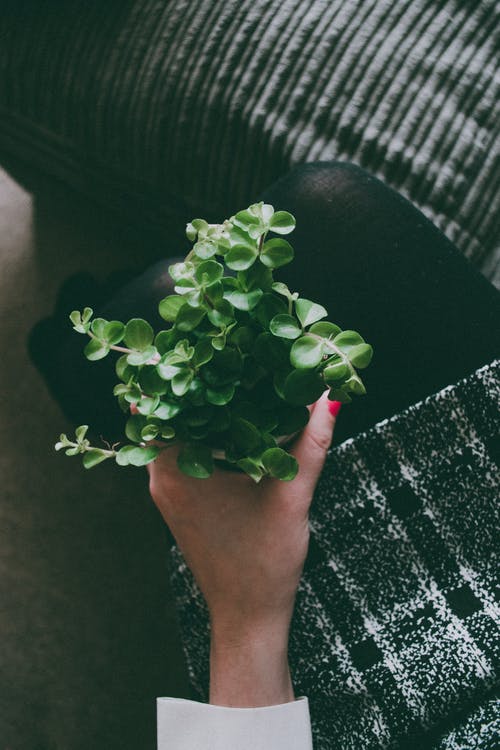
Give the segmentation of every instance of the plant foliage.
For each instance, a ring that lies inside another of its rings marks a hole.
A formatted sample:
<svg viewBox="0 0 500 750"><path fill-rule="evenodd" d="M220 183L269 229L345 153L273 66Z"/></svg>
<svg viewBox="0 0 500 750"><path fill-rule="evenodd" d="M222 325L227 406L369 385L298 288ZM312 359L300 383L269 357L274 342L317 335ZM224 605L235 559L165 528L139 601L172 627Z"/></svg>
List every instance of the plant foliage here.
<svg viewBox="0 0 500 750"><path fill-rule="evenodd" d="M75 331L90 338L83 351L88 360L99 360L118 350L121 354L116 363L117 384L113 390L123 411L129 414L133 404L135 413L129 416L125 430L128 444L105 448L92 447L86 437L87 425L77 428L74 441L61 434L55 450L64 449L67 455L82 454L84 467L89 468L111 457L119 465L143 466L156 458L161 450L180 442L178 467L190 477L208 478L214 470L214 451L223 449L226 459L257 481L266 475L283 480L293 480L298 470L296 459L277 444L280 437L293 435L304 427L310 417L307 407L329 388L329 399L347 402L366 391L357 370L367 367L372 357L372 347L355 331L342 329L326 319L328 310L273 279L273 272L294 259L293 247L282 236L294 231L295 219L291 214L261 202L252 205L218 226L197 218L188 224L186 234L193 246L185 260L168 268L176 290L159 303L159 313L168 325L156 333L147 321L136 318L125 323L95 318L90 307L69 315Z"/></svg>

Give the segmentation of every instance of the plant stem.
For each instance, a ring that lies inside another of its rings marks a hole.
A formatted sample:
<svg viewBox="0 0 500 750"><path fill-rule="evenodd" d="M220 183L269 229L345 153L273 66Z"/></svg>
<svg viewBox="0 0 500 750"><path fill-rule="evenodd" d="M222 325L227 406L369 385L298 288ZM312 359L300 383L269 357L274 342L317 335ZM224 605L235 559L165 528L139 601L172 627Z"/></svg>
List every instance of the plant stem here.
<svg viewBox="0 0 500 750"><path fill-rule="evenodd" d="M107 345L111 350L126 354L130 354L137 353L133 350L128 348L115 345ZM150 360L148 360L146 364L156 365L161 359L161 356L158 354L153 356ZM88 331L89 337L95 340L102 341L90 331Z"/></svg>
<svg viewBox="0 0 500 750"><path fill-rule="evenodd" d="M106 345L112 350L117 351L123 353L130 354L134 353L134 351L128 348L122 347L115 345ZM89 337L102 343L100 339L96 336L89 330L88 333Z"/></svg>

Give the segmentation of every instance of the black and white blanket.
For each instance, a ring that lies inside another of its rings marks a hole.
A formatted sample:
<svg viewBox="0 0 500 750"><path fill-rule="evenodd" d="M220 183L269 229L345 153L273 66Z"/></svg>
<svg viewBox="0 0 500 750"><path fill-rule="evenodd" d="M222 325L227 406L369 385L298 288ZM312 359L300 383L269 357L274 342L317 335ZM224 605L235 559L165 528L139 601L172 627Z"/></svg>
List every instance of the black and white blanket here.
<svg viewBox="0 0 500 750"><path fill-rule="evenodd" d="M499 748L500 714L495 698L499 664L498 546L500 479L500 364L499 360L330 451L315 494L311 512L312 538L292 625L290 660L297 694L306 694L310 700L316 750L378 750L383 748L451 750ZM185 651L194 694L203 699L207 696L209 631L204 602L178 550L174 546L172 572Z"/></svg>

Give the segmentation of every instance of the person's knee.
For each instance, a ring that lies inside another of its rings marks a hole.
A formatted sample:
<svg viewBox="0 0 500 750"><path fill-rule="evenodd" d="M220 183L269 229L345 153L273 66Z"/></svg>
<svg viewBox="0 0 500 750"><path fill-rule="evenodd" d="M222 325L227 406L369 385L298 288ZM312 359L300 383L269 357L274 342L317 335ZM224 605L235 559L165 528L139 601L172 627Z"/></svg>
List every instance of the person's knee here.
<svg viewBox="0 0 500 750"><path fill-rule="evenodd" d="M376 178L361 167L351 162L335 161L305 163L296 165L267 192L265 198L271 202L279 199L279 208L285 208L300 215L304 213L319 217L326 212L331 218L333 213L339 218L365 208L375 202L380 206L385 191L392 192Z"/></svg>

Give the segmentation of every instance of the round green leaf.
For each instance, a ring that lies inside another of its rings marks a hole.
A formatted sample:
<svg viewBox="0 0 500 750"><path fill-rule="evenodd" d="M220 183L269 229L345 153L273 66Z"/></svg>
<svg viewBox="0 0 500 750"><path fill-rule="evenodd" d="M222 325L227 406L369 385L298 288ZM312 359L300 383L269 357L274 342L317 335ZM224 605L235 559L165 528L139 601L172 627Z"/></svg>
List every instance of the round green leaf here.
<svg viewBox="0 0 500 750"><path fill-rule="evenodd" d="M325 382L329 385L338 385L347 379L351 375L351 370L348 365L342 362L329 365L323 370Z"/></svg>
<svg viewBox="0 0 500 750"><path fill-rule="evenodd" d="M201 308L197 308L187 305L179 310L175 324L176 329L179 331L186 332L193 330L197 327L205 315L206 311Z"/></svg>
<svg viewBox="0 0 500 750"><path fill-rule="evenodd" d="M143 351L152 344L154 336L153 330L150 324L144 320L136 318L129 321L126 326L125 333L125 343L130 348L139 351Z"/></svg>
<svg viewBox="0 0 500 750"><path fill-rule="evenodd" d="M162 425L160 429L160 433L162 438L167 439L171 439L176 436L175 435L175 429L172 427L168 425Z"/></svg>
<svg viewBox="0 0 500 750"><path fill-rule="evenodd" d="M117 359L115 366L115 370L117 375L122 381L127 382L135 375L136 371L133 367L128 364L127 359L128 355L124 354Z"/></svg>
<svg viewBox="0 0 500 750"><path fill-rule="evenodd" d="M294 216L288 212L284 211L278 211L272 215L269 221L269 226L272 231L278 234L288 234L294 230L296 223Z"/></svg>
<svg viewBox="0 0 500 750"><path fill-rule="evenodd" d="M350 379L345 383L345 387L348 391L357 395L366 395L366 390L363 383L360 378L356 375L352 375Z"/></svg>
<svg viewBox="0 0 500 750"><path fill-rule="evenodd" d="M331 338L335 336L342 331L341 330L340 327L334 324L327 321L322 321L313 324L309 329L309 332L321 336L325 338Z"/></svg>
<svg viewBox="0 0 500 750"><path fill-rule="evenodd" d="M130 391L130 386L124 383L121 383L116 385L113 389L113 395L117 396L121 396L126 394Z"/></svg>
<svg viewBox="0 0 500 750"><path fill-rule="evenodd" d="M123 339L125 332L125 325L118 321L111 321L106 323L103 329L103 340L109 345L115 345L119 343Z"/></svg>
<svg viewBox="0 0 500 750"><path fill-rule="evenodd" d="M195 242L197 235L197 230L191 221L186 226L186 235L187 239L191 242Z"/></svg>
<svg viewBox="0 0 500 750"><path fill-rule="evenodd" d="M223 299L215 304L214 308L208 311L207 316L211 323L216 326L222 328L230 324L234 321L233 307L227 299Z"/></svg>
<svg viewBox="0 0 500 750"><path fill-rule="evenodd" d="M298 369L308 369L316 367L322 361L323 351L323 342L312 335L306 334L296 340L292 346L290 353L290 361L293 366Z"/></svg>
<svg viewBox="0 0 500 750"><path fill-rule="evenodd" d="M158 396L143 396L140 401L137 402L136 406L139 413L146 416L153 414L157 408L159 404L160 400Z"/></svg>
<svg viewBox="0 0 500 750"><path fill-rule="evenodd" d="M271 320L277 315L283 314L287 314L287 306L284 300L278 296L272 293L265 293L262 297L255 309L254 316L264 329L269 329Z"/></svg>
<svg viewBox="0 0 500 750"><path fill-rule="evenodd" d="M282 282L274 282L272 285L272 289L279 294L287 298L288 299L292 299L292 294L289 289L287 285Z"/></svg>
<svg viewBox="0 0 500 750"><path fill-rule="evenodd" d="M110 350L109 346L96 339L91 339L87 344L84 349L84 354L88 360L92 361L96 361L102 359L108 354Z"/></svg>
<svg viewBox="0 0 500 750"><path fill-rule="evenodd" d="M200 289L194 289L183 296L188 305L195 307L199 307L203 299L203 291Z"/></svg>
<svg viewBox="0 0 500 750"><path fill-rule="evenodd" d="M92 449L83 454L83 466L87 469L91 468L109 458L109 454L99 449Z"/></svg>
<svg viewBox="0 0 500 750"><path fill-rule="evenodd" d="M266 204L262 202L259 204L260 208L260 214L264 222L269 223L274 213L274 207L270 204Z"/></svg>
<svg viewBox="0 0 500 750"><path fill-rule="evenodd" d="M199 284L207 287L217 282L222 278L224 269L222 265L216 261L212 260L207 260L196 266L195 277Z"/></svg>
<svg viewBox="0 0 500 750"><path fill-rule="evenodd" d="M192 405L200 407L204 406L206 401L205 396L206 386L204 382L198 377L194 377L188 389L187 396Z"/></svg>
<svg viewBox="0 0 500 750"><path fill-rule="evenodd" d="M198 241L193 248L195 255L201 259L208 259L212 257L217 253L218 249L217 244L206 237L205 239Z"/></svg>
<svg viewBox="0 0 500 750"><path fill-rule="evenodd" d="M141 439L144 441L149 441L153 440L157 437L160 432L159 426L155 424L146 424L141 431Z"/></svg>
<svg viewBox="0 0 500 750"><path fill-rule="evenodd" d="M194 374L189 368L184 368L174 376L171 382L172 392L177 396L183 396L188 390Z"/></svg>
<svg viewBox="0 0 500 750"><path fill-rule="evenodd" d="M125 426L125 433L127 438L131 441L135 443L141 443L141 432L143 428L146 424L146 417L139 414L135 414L130 416Z"/></svg>
<svg viewBox="0 0 500 750"><path fill-rule="evenodd" d="M293 260L294 255L294 251L289 242L280 238L275 238L265 242L260 257L260 261L266 266L273 269L278 268L287 264Z"/></svg>
<svg viewBox="0 0 500 750"><path fill-rule="evenodd" d="M195 280L191 277L185 277L187 278L182 278L178 281L174 287L175 292L181 295L185 295L197 288L197 284Z"/></svg>
<svg viewBox="0 0 500 750"><path fill-rule="evenodd" d="M91 326L91 330L98 338L102 340L104 338L104 334L105 328L108 322L108 321L102 318L95 318L92 322Z"/></svg>
<svg viewBox="0 0 500 750"><path fill-rule="evenodd" d="M290 315L286 314L279 314L272 319L269 326L272 334L279 337L289 339L296 339L301 335L302 331L296 319Z"/></svg>
<svg viewBox="0 0 500 750"><path fill-rule="evenodd" d="M238 244L233 246L227 253L224 260L227 266L233 270L245 270L251 267L258 256L258 252L257 248L242 244Z"/></svg>
<svg viewBox="0 0 500 750"><path fill-rule="evenodd" d="M204 298L207 304L217 305L223 298L223 286L221 281L219 281L206 288L204 294Z"/></svg>
<svg viewBox="0 0 500 750"><path fill-rule="evenodd" d="M327 311L323 306L306 299L300 298L295 301L295 311L303 327L309 326L327 315Z"/></svg>
<svg viewBox="0 0 500 750"><path fill-rule="evenodd" d="M277 447L275 448L270 448L263 453L261 459L263 465L266 470L272 477L285 481L293 480L297 474L299 468L296 459L284 450Z"/></svg>
<svg viewBox="0 0 500 750"><path fill-rule="evenodd" d="M208 478L213 472L214 467L212 454L209 446L197 443L189 443L184 445L179 454L177 460L178 467L181 471L189 476L196 478Z"/></svg>
<svg viewBox="0 0 500 750"><path fill-rule="evenodd" d="M162 379L168 382L172 380L172 378L180 372L182 368L174 365L167 364L162 361L156 366L158 373Z"/></svg>
<svg viewBox="0 0 500 750"><path fill-rule="evenodd" d="M237 276L242 288L248 291L258 288L262 289L264 291L271 291L273 280L272 270L263 265L260 260L256 260L254 264L250 268L245 271L239 271Z"/></svg>
<svg viewBox="0 0 500 750"><path fill-rule="evenodd" d="M325 388L324 382L318 373L312 370L293 370L287 377L284 384L283 391L286 400L293 404L306 406L316 401L321 395Z"/></svg>
<svg viewBox="0 0 500 750"><path fill-rule="evenodd" d="M208 403L219 406L229 403L234 396L235 388L234 384L227 384L227 385L216 388L207 387L206 392L206 399Z"/></svg>
<svg viewBox="0 0 500 750"><path fill-rule="evenodd" d="M124 399L130 404L134 404L138 402L142 397L142 393L139 387L133 382L128 388L128 392L124 395Z"/></svg>
<svg viewBox="0 0 500 750"><path fill-rule="evenodd" d="M146 394L151 396L156 395L162 395L168 392L168 384L159 374L157 368L154 366L144 366L138 376L138 381L143 392Z"/></svg>
<svg viewBox="0 0 500 750"><path fill-rule="evenodd" d="M86 334L89 328L88 321L83 322L83 320L80 311L75 310L70 313L69 317L73 325L74 330L82 334ZM89 307L85 309L90 309Z"/></svg>
<svg viewBox="0 0 500 750"><path fill-rule="evenodd" d="M363 338L356 331L350 330L344 330L335 337L334 342L336 346L346 353L353 347L365 343Z"/></svg>
<svg viewBox="0 0 500 750"><path fill-rule="evenodd" d="M214 336L211 340L212 347L216 350L220 351L224 350L224 349L226 345L226 336L227 335L223 334L222 335Z"/></svg>
<svg viewBox="0 0 500 750"><path fill-rule="evenodd" d="M158 456L160 449L154 446L141 447L128 445L121 448L116 455L115 458L117 464L123 466L129 465L138 466L143 466L152 461Z"/></svg>
<svg viewBox="0 0 500 750"><path fill-rule="evenodd" d="M214 353L211 341L209 337L204 337L199 340L196 344L194 348L194 353L192 359L193 365L199 367L204 364L208 363L212 358Z"/></svg>
<svg viewBox="0 0 500 750"><path fill-rule="evenodd" d="M180 308L186 303L183 297L179 295L169 295L160 302L158 307L160 316L165 320L169 322L175 321Z"/></svg>
<svg viewBox="0 0 500 750"><path fill-rule="evenodd" d="M129 365L136 366L144 365L152 359L158 354L157 350L155 346L152 345L147 347L141 351L135 351L127 355L127 362Z"/></svg>
<svg viewBox="0 0 500 750"><path fill-rule="evenodd" d="M193 275L194 269L194 264L189 261L185 262L180 262L173 264L168 267L168 272L172 279L176 282L189 277Z"/></svg>
<svg viewBox="0 0 500 750"><path fill-rule="evenodd" d="M339 401L344 404L353 402L350 396L343 388L332 388L329 392L328 396L328 400L335 401Z"/></svg>
<svg viewBox="0 0 500 750"><path fill-rule="evenodd" d="M89 322L92 317L93 313L93 309L89 307L85 307L82 314L82 323L85 324Z"/></svg>
<svg viewBox="0 0 500 750"><path fill-rule="evenodd" d="M239 417L232 418L230 433L233 448L238 453L242 453L241 457L250 455L256 451L262 444L262 439L259 430L253 424L246 420Z"/></svg>
<svg viewBox="0 0 500 750"><path fill-rule="evenodd" d="M202 237L206 236L209 226L207 222L203 219L195 219L188 223L186 227L186 236L191 242L195 241L198 235Z"/></svg>
<svg viewBox="0 0 500 750"><path fill-rule="evenodd" d="M88 429L88 425L81 425L76 428L75 433L75 437L76 435L77 442L79 442L83 441L87 433Z"/></svg>
<svg viewBox="0 0 500 750"><path fill-rule="evenodd" d="M154 343L160 355L164 355L167 351L171 350L181 335L175 328L170 328L169 330L161 331L157 334L155 338Z"/></svg>
<svg viewBox="0 0 500 750"><path fill-rule="evenodd" d="M259 225L261 222L260 218L252 212L248 210L242 210L237 213L234 218L238 224L244 228L253 225Z"/></svg>
<svg viewBox="0 0 500 750"><path fill-rule="evenodd" d="M181 411L182 407L181 404L172 402L161 401L159 405L155 411L154 411L153 415L164 421L171 419L177 415Z"/></svg>
<svg viewBox="0 0 500 750"><path fill-rule="evenodd" d="M193 357L194 353L194 347L190 345L189 338L185 338L178 341L175 346L173 355L168 354L164 359L165 362L172 364L178 361L183 361L181 362L189 361ZM174 358L175 356L180 357L180 360L175 360Z"/></svg>
<svg viewBox="0 0 500 750"><path fill-rule="evenodd" d="M223 296L236 308L240 310L247 311L253 310L259 302L263 293L261 289L255 289L248 292L244 292L237 289L226 289Z"/></svg>
<svg viewBox="0 0 500 750"><path fill-rule="evenodd" d="M370 364L373 354L373 350L371 346L365 343L363 343L351 348L348 353L348 358L353 365L360 369L364 369Z"/></svg>

